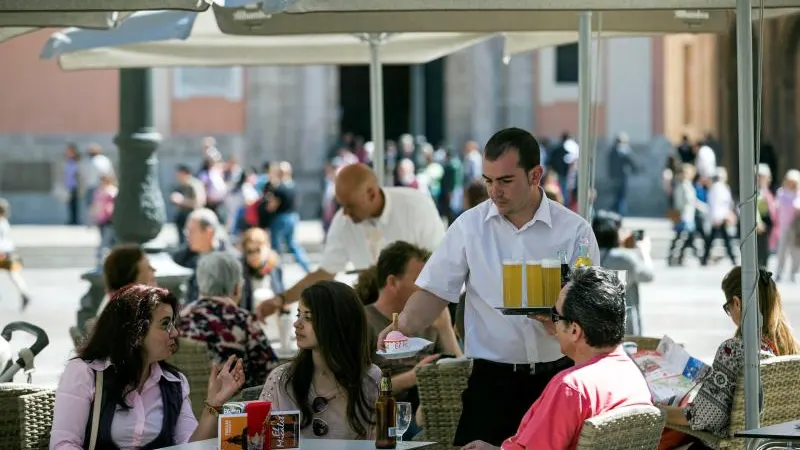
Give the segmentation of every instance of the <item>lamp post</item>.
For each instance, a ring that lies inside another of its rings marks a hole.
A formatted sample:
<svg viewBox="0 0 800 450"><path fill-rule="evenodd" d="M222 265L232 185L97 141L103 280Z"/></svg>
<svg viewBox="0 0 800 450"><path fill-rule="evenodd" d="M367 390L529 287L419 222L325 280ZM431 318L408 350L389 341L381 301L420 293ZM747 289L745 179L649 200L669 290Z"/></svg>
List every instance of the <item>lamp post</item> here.
<svg viewBox="0 0 800 450"><path fill-rule="evenodd" d="M158 284L180 297L182 284L191 275L192 271L174 263L167 251L164 243L155 241L166 221L166 209L158 178L158 164L156 152L162 137L154 128L151 95L151 69L123 69L118 72L120 77L119 94L119 132L114 141L119 150L119 192L115 205L112 222L118 243L131 243L141 245L147 254L155 273ZM83 274L81 278L90 282L91 286L81 300L81 306L77 314L78 327L83 330L87 319L94 317L105 293L104 281L101 267Z"/></svg>

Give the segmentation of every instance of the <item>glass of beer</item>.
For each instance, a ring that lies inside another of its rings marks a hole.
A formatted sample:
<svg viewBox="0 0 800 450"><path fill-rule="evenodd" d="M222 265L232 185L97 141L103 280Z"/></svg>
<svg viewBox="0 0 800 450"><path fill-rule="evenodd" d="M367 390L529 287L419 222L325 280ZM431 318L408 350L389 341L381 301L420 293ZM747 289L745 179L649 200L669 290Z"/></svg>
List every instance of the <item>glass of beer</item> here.
<svg viewBox="0 0 800 450"><path fill-rule="evenodd" d="M507 308L518 308L522 306L523 282L523 261L503 261L502 276L503 274L503 306Z"/></svg>
<svg viewBox="0 0 800 450"><path fill-rule="evenodd" d="M555 306L556 303L561 290L561 264L559 260L555 259L549 259L541 261L543 285L543 291L544 303L540 306L550 307Z"/></svg>
<svg viewBox="0 0 800 450"><path fill-rule="evenodd" d="M527 307L541 307L545 306L544 288L542 266L541 261L527 261L525 269L526 278L527 302Z"/></svg>

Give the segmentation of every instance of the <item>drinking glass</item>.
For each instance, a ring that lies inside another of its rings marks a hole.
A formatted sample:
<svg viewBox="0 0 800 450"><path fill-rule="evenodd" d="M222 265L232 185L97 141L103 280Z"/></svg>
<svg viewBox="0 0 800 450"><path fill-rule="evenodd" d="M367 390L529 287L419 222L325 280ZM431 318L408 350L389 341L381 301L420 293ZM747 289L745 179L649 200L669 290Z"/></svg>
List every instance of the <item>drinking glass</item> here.
<svg viewBox="0 0 800 450"><path fill-rule="evenodd" d="M402 443L402 438L405 433L408 429L411 423L412 417L412 410L411 403L407 402L397 402L397 420L396 425L397 441Z"/></svg>

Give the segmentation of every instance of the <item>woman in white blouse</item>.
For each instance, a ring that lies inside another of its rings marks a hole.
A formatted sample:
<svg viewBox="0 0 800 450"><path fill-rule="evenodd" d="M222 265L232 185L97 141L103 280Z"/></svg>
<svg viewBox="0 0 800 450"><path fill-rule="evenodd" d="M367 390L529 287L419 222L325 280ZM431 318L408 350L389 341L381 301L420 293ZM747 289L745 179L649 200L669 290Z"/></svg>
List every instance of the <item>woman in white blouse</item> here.
<svg viewBox="0 0 800 450"><path fill-rule="evenodd" d="M175 325L178 304L176 298L165 289L137 284L120 289L100 316L88 341L68 363L57 387L50 449L154 449L215 437L217 433L217 417L223 404L240 389L244 381L243 361L230 358L221 369L213 365L204 410L199 422L194 416L190 402L188 381L180 371L166 362L177 350L178 334Z"/></svg>

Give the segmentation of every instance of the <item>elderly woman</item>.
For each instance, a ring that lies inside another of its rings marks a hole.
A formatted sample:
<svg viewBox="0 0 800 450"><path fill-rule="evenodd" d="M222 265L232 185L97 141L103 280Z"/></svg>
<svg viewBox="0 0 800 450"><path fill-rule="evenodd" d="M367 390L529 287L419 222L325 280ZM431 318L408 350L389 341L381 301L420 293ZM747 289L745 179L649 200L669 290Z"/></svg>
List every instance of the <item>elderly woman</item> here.
<svg viewBox="0 0 800 450"><path fill-rule="evenodd" d="M246 386L263 385L270 370L278 365L278 361L262 329L258 327L252 312L239 306L242 292L242 268L240 262L232 255L226 252L212 252L200 258L196 271L199 294L199 298L185 307L180 314L181 318L179 328L183 336L195 340L206 342L211 356L217 362L225 361L232 356L240 358L244 361Z"/></svg>
<svg viewBox="0 0 800 450"><path fill-rule="evenodd" d="M202 255L219 250L231 250L227 237L216 213L212 209L202 208L191 212L187 218L185 230L179 230L186 234L186 245L177 251L173 256L173 260L178 264L184 267L195 270L199 259ZM185 300L190 302L198 299L198 287L195 273L191 275L187 282L186 295Z"/></svg>

